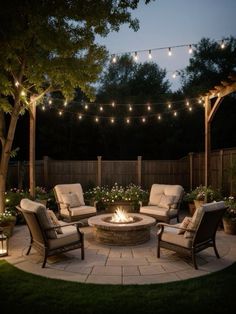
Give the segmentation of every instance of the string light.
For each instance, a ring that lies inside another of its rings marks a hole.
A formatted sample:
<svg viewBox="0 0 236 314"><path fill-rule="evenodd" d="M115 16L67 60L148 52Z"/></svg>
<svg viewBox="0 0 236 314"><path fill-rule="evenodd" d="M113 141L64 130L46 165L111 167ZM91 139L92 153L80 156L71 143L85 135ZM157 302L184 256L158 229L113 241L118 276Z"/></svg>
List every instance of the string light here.
<svg viewBox="0 0 236 314"><path fill-rule="evenodd" d="M86 104L85 106L85 110L88 110L88 105Z"/></svg>
<svg viewBox="0 0 236 314"><path fill-rule="evenodd" d="M172 54L171 48L169 46L168 51L168 56L171 56Z"/></svg>
<svg viewBox="0 0 236 314"><path fill-rule="evenodd" d="M116 55L113 55L112 58L112 63L116 63L117 61Z"/></svg>
<svg viewBox="0 0 236 314"><path fill-rule="evenodd" d="M155 117L159 122L162 118L160 113L155 112L157 108L155 106L165 105L161 103L132 104L128 104L128 110L135 112L133 106L142 106L141 109L145 106L148 111L152 110L154 112L148 114L148 117L141 114L137 115L133 114L132 116L128 117L124 117L124 112L120 116L99 116L95 114L94 110L89 113L77 113L79 121L85 116L85 115L92 118L93 121L97 123L102 119L107 120L112 124L114 124L118 118L122 118L126 124L130 124L132 119L141 121L139 123L145 123L149 122L149 118ZM179 111L184 110L185 106L188 112L192 112L194 108L189 104L198 104L201 99L202 102L202 97L193 98L186 100L179 100L171 102L167 102L167 107L165 111L163 111L163 115L166 114L170 114L174 117L179 116ZM49 100L46 105L42 104L41 108L43 111L47 108L46 106L47 104L50 109L54 109L58 104L58 100L62 101L61 102L61 106L65 105L63 99L50 98L50 104L55 101L55 106L49 106ZM91 103L92 104L91 108L94 109L96 108L95 104L96 105L103 110L104 106L111 106L111 104L115 101L105 104ZM75 112L69 111L67 108L62 110L58 110L58 115L61 116L66 112L73 114ZM177 106L180 108L177 110L172 110L173 105L177 104L181 104L186 105L184 106ZM81 107L81 109L84 109L86 105L89 107L90 104L85 104L82 102L77 102ZM119 106L127 106L127 104L119 104ZM200 109L198 105L197 108ZM46 99L48 100L48 96ZM136 111L139 112L141 111Z"/></svg>
<svg viewBox="0 0 236 314"><path fill-rule="evenodd" d="M220 44L221 49L224 49L225 47L225 43L223 39L221 42L221 46Z"/></svg>
<svg viewBox="0 0 236 314"><path fill-rule="evenodd" d="M26 93L23 89L21 92L21 96L26 96Z"/></svg>
<svg viewBox="0 0 236 314"><path fill-rule="evenodd" d="M48 104L49 103L50 106L52 104L52 100L49 100Z"/></svg>
<svg viewBox="0 0 236 314"><path fill-rule="evenodd" d="M176 77L176 72L173 72L172 77L173 78L175 79Z"/></svg>
<svg viewBox="0 0 236 314"><path fill-rule="evenodd" d="M148 53L148 58L151 59L152 59L152 54L150 49Z"/></svg>
<svg viewBox="0 0 236 314"><path fill-rule="evenodd" d="M68 106L67 105L67 101L64 102L64 107Z"/></svg>
<svg viewBox="0 0 236 314"><path fill-rule="evenodd" d="M112 102L111 106L114 107L115 107L115 102Z"/></svg>
<svg viewBox="0 0 236 314"><path fill-rule="evenodd" d="M189 54L192 54L193 51L192 46L193 45L189 45L189 51L188 49Z"/></svg>
<svg viewBox="0 0 236 314"><path fill-rule="evenodd" d="M102 113L103 110L103 107L101 105L99 109Z"/></svg>
<svg viewBox="0 0 236 314"><path fill-rule="evenodd" d="M16 81L15 84L16 87L20 87L18 86L20 85L18 81Z"/></svg>
<svg viewBox="0 0 236 314"><path fill-rule="evenodd" d="M137 61L138 61L138 56L137 51L135 51L134 56L134 60Z"/></svg>

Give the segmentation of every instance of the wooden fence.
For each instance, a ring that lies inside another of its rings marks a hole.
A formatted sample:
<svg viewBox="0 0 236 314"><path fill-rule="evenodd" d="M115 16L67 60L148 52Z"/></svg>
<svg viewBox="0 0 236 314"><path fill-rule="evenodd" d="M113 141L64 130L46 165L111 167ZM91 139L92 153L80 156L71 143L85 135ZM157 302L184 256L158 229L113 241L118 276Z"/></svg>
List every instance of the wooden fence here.
<svg viewBox="0 0 236 314"><path fill-rule="evenodd" d="M185 190L189 190L201 184L204 184L204 153L190 153L189 155L179 160L142 160L142 156L138 156L137 160L122 160L118 161L102 160L101 156L97 156L97 160L81 161L76 161L54 160L46 157L42 160L36 161L36 185L51 188L57 184L80 182L85 190L96 185L105 185L112 186L115 182L124 186L132 183L140 185L145 189L149 189L153 183L174 184L179 184L183 186ZM236 162L236 149L225 149L211 152L211 163L210 184L215 188L221 189L226 193L235 193L235 188L233 178L229 171L233 164L234 159ZM28 166L28 162L16 162L10 164L8 176L8 187L15 187L24 188L28 187L28 179L29 175Z"/></svg>

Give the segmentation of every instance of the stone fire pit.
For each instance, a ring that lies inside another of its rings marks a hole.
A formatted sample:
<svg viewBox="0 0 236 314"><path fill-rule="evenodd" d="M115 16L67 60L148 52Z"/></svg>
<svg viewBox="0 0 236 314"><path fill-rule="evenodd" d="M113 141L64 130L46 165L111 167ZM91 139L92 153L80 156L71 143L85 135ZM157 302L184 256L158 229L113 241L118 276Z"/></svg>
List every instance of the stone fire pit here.
<svg viewBox="0 0 236 314"><path fill-rule="evenodd" d="M150 229L156 222L154 218L145 215L134 213L129 213L129 216L133 218L133 221L124 223L111 222L112 214L106 214L102 215L94 216L88 219L88 224L93 227L94 231L95 240L100 243L111 245L137 245L145 242L150 239Z"/></svg>

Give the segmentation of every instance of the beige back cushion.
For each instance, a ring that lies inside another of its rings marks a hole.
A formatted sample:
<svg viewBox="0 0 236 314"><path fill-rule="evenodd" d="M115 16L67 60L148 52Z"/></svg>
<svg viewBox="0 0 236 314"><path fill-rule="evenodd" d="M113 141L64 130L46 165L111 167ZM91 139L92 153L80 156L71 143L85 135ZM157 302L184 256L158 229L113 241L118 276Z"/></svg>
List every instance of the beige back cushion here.
<svg viewBox="0 0 236 314"><path fill-rule="evenodd" d="M54 227L54 226L50 218L47 213L46 207L42 204L37 202L32 201L28 199L22 199L20 203L20 207L23 209L36 214L40 225L39 228L45 229ZM45 232L48 237L48 238L53 239L57 238L57 235L55 230L53 229L51 230L49 230L45 231ZM37 228L35 225L33 226L29 226L29 229L30 227L32 233L34 233L34 230L31 229L32 227Z"/></svg>
<svg viewBox="0 0 236 314"><path fill-rule="evenodd" d="M81 184L77 183L73 184L63 184L57 185L54 187L55 193L56 191L57 197L59 202L64 202L63 198L63 194L66 194L73 193L77 195L80 205L83 206L85 205L83 194L83 192Z"/></svg>
<svg viewBox="0 0 236 314"><path fill-rule="evenodd" d="M181 196L183 192L183 187L179 185L175 185L157 184L153 184L151 188L149 201L149 205L154 205L162 207L158 204L160 204L162 197L162 195L175 197L174 202L177 203L180 199ZM172 205L171 208L176 208L176 205Z"/></svg>
<svg viewBox="0 0 236 314"><path fill-rule="evenodd" d="M71 208L76 207L82 206L81 205L79 199L76 193L70 192L72 193L63 193L61 194L63 201L63 203L68 204L69 204Z"/></svg>

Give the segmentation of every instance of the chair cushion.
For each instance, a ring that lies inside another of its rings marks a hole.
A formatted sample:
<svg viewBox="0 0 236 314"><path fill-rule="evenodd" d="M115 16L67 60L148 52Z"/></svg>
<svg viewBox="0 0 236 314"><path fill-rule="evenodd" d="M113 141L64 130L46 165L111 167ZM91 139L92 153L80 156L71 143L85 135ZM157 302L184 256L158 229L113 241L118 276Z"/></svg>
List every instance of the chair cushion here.
<svg viewBox="0 0 236 314"><path fill-rule="evenodd" d="M70 206L70 208L77 207L79 207L81 205L78 197L76 193L71 192L69 193L63 193L61 194L63 201L63 203L69 204Z"/></svg>
<svg viewBox="0 0 236 314"><path fill-rule="evenodd" d="M197 208L191 220L188 225L188 229L192 230L196 230L198 227L204 212L203 207L198 207L200 208ZM190 231L185 231L184 236L186 238L192 238L194 235L194 233Z"/></svg>
<svg viewBox="0 0 236 314"><path fill-rule="evenodd" d="M41 228L46 229L54 227L54 226L47 212L46 208L43 204L29 200L30 199L22 199L20 203L20 207L24 210L31 211L32 213L36 213L37 216L40 224ZM53 230L46 230L45 232L49 239L56 239L57 237L57 235L55 229L51 229Z"/></svg>
<svg viewBox="0 0 236 314"><path fill-rule="evenodd" d="M55 186L54 189L55 192L59 202L63 202L62 195L62 194L75 193L78 197L80 204L81 205L85 205L83 194L83 192L81 184L77 183L72 183L74 184L60 184Z"/></svg>
<svg viewBox="0 0 236 314"><path fill-rule="evenodd" d="M79 216L91 214L96 214L96 208L92 206L88 206L84 205L84 206L75 207L71 209L71 216Z"/></svg>
<svg viewBox="0 0 236 314"><path fill-rule="evenodd" d="M49 248L52 249L60 248L60 247L69 245L74 242L74 243L78 242L80 238L79 237L77 230L75 226L69 226L67 227L63 227L63 234L58 235L57 239L53 239L49 240Z"/></svg>
<svg viewBox="0 0 236 314"><path fill-rule="evenodd" d="M192 238L186 238L182 235L183 234L179 235L176 233L164 231L162 234L161 239L161 241L169 242L169 243L173 244L186 248L190 248L192 244Z"/></svg>
<svg viewBox="0 0 236 314"><path fill-rule="evenodd" d="M174 203L176 198L175 196L169 195L164 195L164 193L161 197L160 201L158 206L162 208L166 208L169 209L170 205Z"/></svg>
<svg viewBox="0 0 236 314"><path fill-rule="evenodd" d="M176 215L177 214L177 210L173 209L170 210L166 208L162 208L158 206L153 206L147 205L149 206L144 206L140 208L140 213L152 215L157 216L164 216L164 217Z"/></svg>
<svg viewBox="0 0 236 314"><path fill-rule="evenodd" d="M56 229L55 229L57 233L58 234L62 234L63 232L61 226L60 228L60 224L55 214L52 210L47 210L47 212L52 222L55 227L59 227Z"/></svg>
<svg viewBox="0 0 236 314"><path fill-rule="evenodd" d="M175 196L174 202L173 200L172 203L176 203L171 206L171 208L176 209L177 205L178 204L175 204L179 202L181 197L183 193L183 187L179 185L158 184L153 184L151 188L149 200L149 205L156 205L160 207L162 207L160 205L161 199L163 195L168 196Z"/></svg>
<svg viewBox="0 0 236 314"><path fill-rule="evenodd" d="M193 217L190 217L186 216L180 224L179 227L182 228L187 228L192 218ZM178 234L184 234L185 232L185 230L181 230L179 229L177 233Z"/></svg>

